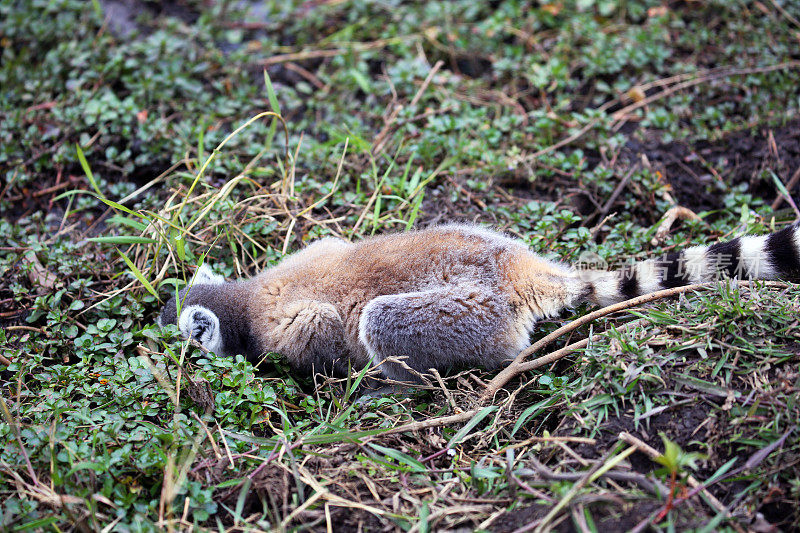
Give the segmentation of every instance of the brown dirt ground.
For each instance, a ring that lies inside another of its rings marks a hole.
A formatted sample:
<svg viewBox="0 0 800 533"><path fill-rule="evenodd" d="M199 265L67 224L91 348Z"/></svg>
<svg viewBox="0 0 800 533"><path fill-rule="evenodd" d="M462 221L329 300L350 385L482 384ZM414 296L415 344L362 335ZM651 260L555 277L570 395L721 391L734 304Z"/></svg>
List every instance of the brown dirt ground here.
<svg viewBox="0 0 800 533"><path fill-rule="evenodd" d="M761 126L755 133L747 130L733 132L716 141L701 140L696 142L678 141L661 144L656 135L646 132L642 133L643 142L632 137L626 148L630 156L637 159L644 153L656 170L660 171L671 186L677 200L682 205L696 211L720 209L720 181L731 186L748 183L748 191L755 197L762 198L769 204L777 197L777 191L768 170L772 169L786 184L794 172L800 168L800 120L796 119L777 127ZM800 198L800 187L796 187L791 193L797 202Z"/></svg>
<svg viewBox="0 0 800 533"><path fill-rule="evenodd" d="M638 502L612 503L592 506L594 520L599 529L605 533L621 533L629 531L639 523L661 507L661 503L650 501L636 501ZM544 517L551 508L547 505L535 504L530 506L514 510L501 515L492 525L492 533L510 533ZM561 533L573 533L579 531L571 520L564 520L551 530ZM690 527L689 522L682 522L685 526Z"/></svg>

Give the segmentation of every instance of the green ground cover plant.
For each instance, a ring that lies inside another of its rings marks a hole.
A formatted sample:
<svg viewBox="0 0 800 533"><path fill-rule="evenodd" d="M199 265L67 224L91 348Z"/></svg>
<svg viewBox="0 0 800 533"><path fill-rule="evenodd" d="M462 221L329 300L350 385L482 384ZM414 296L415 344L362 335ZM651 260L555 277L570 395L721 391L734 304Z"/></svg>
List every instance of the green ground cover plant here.
<svg viewBox="0 0 800 533"><path fill-rule="evenodd" d="M681 2L626 0L364 2L315 0L289 2L0 0L0 440L0 529L12 531L206 531L788 531L800 528L800 322L800 290L794 283L719 284L596 319L543 349L540 356L589 337L589 341L549 364L514 377L486 402L479 400L494 376L481 369L454 371L427 388L359 404L360 368L347 379L312 379L293 375L279 353L254 361L218 357L154 323L161 305L204 263L228 277L250 276L314 239L330 235L351 239L456 220L490 224L520 238L544 256L576 263L590 254L613 267L684 246L773 230L796 218L800 173L800 5L789 0ZM658 232L662 217L677 205L697 214ZM589 309L541 323L535 342Z"/></svg>

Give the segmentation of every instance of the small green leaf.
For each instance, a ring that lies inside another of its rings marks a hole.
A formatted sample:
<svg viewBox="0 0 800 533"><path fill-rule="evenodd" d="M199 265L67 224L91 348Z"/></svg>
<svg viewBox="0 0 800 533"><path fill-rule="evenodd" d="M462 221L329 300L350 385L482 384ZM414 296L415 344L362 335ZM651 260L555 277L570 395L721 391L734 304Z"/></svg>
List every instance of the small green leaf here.
<svg viewBox="0 0 800 533"><path fill-rule="evenodd" d="M280 110L278 100L269 76L265 68L263 72L264 76L264 80L266 88L271 109L275 114L280 114Z"/></svg>
<svg viewBox="0 0 800 533"><path fill-rule="evenodd" d="M214 488L221 489L236 486L248 479L246 478L236 478L224 481L217 484Z"/></svg>
<svg viewBox="0 0 800 533"><path fill-rule="evenodd" d="M99 0L92 0L92 6L94 11L97 18L102 21L104 17L103 14L103 10Z"/></svg>
<svg viewBox="0 0 800 533"><path fill-rule="evenodd" d="M350 73L359 87L364 93L369 94L372 92L371 86L368 78L364 74L359 71L355 69L351 69Z"/></svg>
<svg viewBox="0 0 800 533"><path fill-rule="evenodd" d="M205 121L203 118L199 126L198 140L197 153L198 161L202 161L205 157L205 153L204 136L206 126L205 125Z"/></svg>
<svg viewBox="0 0 800 533"><path fill-rule="evenodd" d="M44 518L38 519L22 524L18 525L14 527L13 531L31 531L44 530L48 526L53 524L59 521L59 517L55 516L51 516Z"/></svg>
<svg viewBox="0 0 800 533"><path fill-rule="evenodd" d="M405 230L407 231L411 229L418 215L419 210L422 204L424 197L424 192L426 191L421 191L415 198L412 205L412 209L408 217Z"/></svg>
<svg viewBox="0 0 800 533"><path fill-rule="evenodd" d="M76 472L83 470L93 470L96 472L104 472L108 469L106 465L100 463L94 462L83 461L76 464L68 472L65 477L69 477Z"/></svg>
<svg viewBox="0 0 800 533"><path fill-rule="evenodd" d="M280 112L278 100L272 84L266 69L264 69L264 79L271 110L280 116ZM270 125L264 147L269 148L272 144L275 134L277 130L278 120L277 118L273 118L270 123Z"/></svg>
<svg viewBox="0 0 800 533"><path fill-rule="evenodd" d="M776 187L784 198L792 199L788 191L778 176L771 170L769 170L774 183Z"/></svg>
<svg viewBox="0 0 800 533"><path fill-rule="evenodd" d="M429 519L430 513L429 505L427 501L423 501L422 506L419 512L418 531L421 533L429 533L430 529Z"/></svg>
<svg viewBox="0 0 800 533"><path fill-rule="evenodd" d="M117 320L112 318L103 318L98 320L96 326L100 331L107 332L111 331L117 324Z"/></svg>
<svg viewBox="0 0 800 533"><path fill-rule="evenodd" d="M671 472L676 472L679 466L678 457L681 452L680 447L674 442L669 439L662 432L661 437L664 444L664 452L659 456L655 458L655 461L664 466Z"/></svg>
<svg viewBox="0 0 800 533"><path fill-rule="evenodd" d="M664 433L661 433L661 437L664 444L664 453L654 459L657 462L665 467L669 473L676 473L687 467L694 469L697 468L696 460L701 459L705 459L706 455L695 452L686 452L682 450L678 444L668 439Z"/></svg>
<svg viewBox="0 0 800 533"><path fill-rule="evenodd" d="M179 234L174 237L173 242L174 248L178 257L181 261L185 261L186 257L185 244L185 239L182 234Z"/></svg>
<svg viewBox="0 0 800 533"><path fill-rule="evenodd" d="M234 513L234 525L238 525L239 522L242 521L242 514L247 495L249 494L249 489L251 484L251 480L249 478L245 478L245 480L241 487L239 496L238 496Z"/></svg>
<svg viewBox="0 0 800 533"><path fill-rule="evenodd" d="M732 390L694 377L686 374L677 374L673 378L677 383L702 392L720 397L727 398L732 391ZM737 392L733 391L734 395L738 397L739 395Z"/></svg>

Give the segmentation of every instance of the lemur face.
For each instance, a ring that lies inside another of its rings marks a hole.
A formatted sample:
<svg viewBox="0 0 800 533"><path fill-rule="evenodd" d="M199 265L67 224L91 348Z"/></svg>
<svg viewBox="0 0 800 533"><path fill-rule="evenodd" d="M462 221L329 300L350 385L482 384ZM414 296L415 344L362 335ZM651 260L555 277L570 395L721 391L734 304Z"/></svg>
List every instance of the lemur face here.
<svg viewBox="0 0 800 533"><path fill-rule="evenodd" d="M216 309L220 299L216 297L219 286L225 283L224 278L212 272L207 266L203 265L197 271L190 286L180 291L178 297L181 303L180 316L178 316L178 302L174 296L168 301L157 320L158 324L162 327L168 324L176 324L185 338L193 338L202 344L208 350L221 355L227 355L223 338L223 330L219 315L221 309Z"/></svg>

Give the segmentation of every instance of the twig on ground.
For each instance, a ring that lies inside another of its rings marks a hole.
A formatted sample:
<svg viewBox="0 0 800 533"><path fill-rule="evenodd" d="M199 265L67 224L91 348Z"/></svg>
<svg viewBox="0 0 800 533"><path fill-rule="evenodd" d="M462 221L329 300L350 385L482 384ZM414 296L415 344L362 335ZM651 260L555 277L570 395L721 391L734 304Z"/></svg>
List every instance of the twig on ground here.
<svg viewBox="0 0 800 533"><path fill-rule="evenodd" d="M293 62L287 62L285 66L288 69L295 72L307 80L319 90L325 90L326 86L318 77L308 70L304 68L298 64Z"/></svg>
<svg viewBox="0 0 800 533"><path fill-rule="evenodd" d="M44 329L31 326L17 325L13 325L11 326L7 326L4 328L8 331L30 331L35 332L46 335L46 333Z"/></svg>
<svg viewBox="0 0 800 533"><path fill-rule="evenodd" d="M554 504L555 500L551 497L545 493L530 486L512 472L510 470L509 476L511 483L515 484L521 488L526 492L549 503Z"/></svg>
<svg viewBox="0 0 800 533"><path fill-rule="evenodd" d="M458 413L462 411L455 401L452 395L446 386L441 376L437 370L433 367L432 372L436 380L447 400L450 405L455 413Z"/></svg>
<svg viewBox="0 0 800 533"><path fill-rule="evenodd" d="M457 414L434 418L405 424L389 429L384 435L406 432L417 431L424 429L449 425L468 421L479 412L479 409L474 409Z"/></svg>
<svg viewBox="0 0 800 533"><path fill-rule="evenodd" d="M598 212L598 218L602 220L606 216L621 193L627 185L634 173L639 169L641 164L640 162L635 162L625 174L610 196L608 200Z"/></svg>
<svg viewBox="0 0 800 533"><path fill-rule="evenodd" d="M509 445L508 448L519 448L527 446L533 443L553 443L561 441L562 442L571 442L583 444L595 445L597 441L593 438L570 436L557 436L554 435L550 436L534 436L515 444Z"/></svg>
<svg viewBox="0 0 800 533"><path fill-rule="evenodd" d="M686 219L702 221L699 216L689 209L681 206L674 206L667 211L661 221L654 236L651 241L651 245L655 246L663 242L670 230L672 226L677 219L688 220Z"/></svg>
<svg viewBox="0 0 800 533"><path fill-rule="evenodd" d="M391 44L400 42L407 44L418 38L419 34L408 35L376 40L369 42L363 42L345 43L347 46L340 48L309 50L274 55L270 57L256 62L257 65L268 66L288 62L293 62L311 59L317 59L333 57L349 53L355 51L364 51L382 48Z"/></svg>
<svg viewBox="0 0 800 533"><path fill-rule="evenodd" d="M522 477L527 477L538 476L547 480L554 481L575 481L581 479L585 474L581 472L566 472L562 473L554 472L546 466L533 457L526 459L533 465L532 469L523 468L516 472L517 476ZM660 495L665 493L668 489L656 480L648 479L645 475L634 472L618 471L609 471L604 473L599 477L608 478L617 481L621 481L635 483L654 495Z"/></svg>
<svg viewBox="0 0 800 533"><path fill-rule="evenodd" d="M772 4L781 14L783 16L793 24L799 28L800 28L800 21L789 13L787 10L774 0L769 0Z"/></svg>
<svg viewBox="0 0 800 533"><path fill-rule="evenodd" d="M519 372L523 372L535 369L552 363L577 350L587 347L590 342L599 338L600 334L585 339L576 342L529 362L521 364L519 368Z"/></svg>

